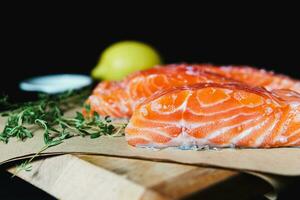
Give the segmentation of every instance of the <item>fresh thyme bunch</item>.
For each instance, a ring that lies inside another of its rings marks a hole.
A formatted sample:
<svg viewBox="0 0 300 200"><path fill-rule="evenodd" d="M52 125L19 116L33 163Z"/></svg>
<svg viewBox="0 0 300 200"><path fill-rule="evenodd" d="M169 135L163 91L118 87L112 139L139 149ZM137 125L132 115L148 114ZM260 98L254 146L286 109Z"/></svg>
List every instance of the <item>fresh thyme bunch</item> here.
<svg viewBox="0 0 300 200"><path fill-rule="evenodd" d="M27 138L32 138L34 135L33 130L35 130L37 126L44 129L44 141L45 145L52 146L59 144L65 139L76 135L85 136L89 136L92 138L96 138L102 135L112 135L116 133L120 134L120 129L124 128L126 124L121 124L113 123L109 116L101 117L95 112L92 117L85 118L80 112L76 112L76 116L72 117L65 117L64 114L65 111L80 105L82 105L83 101L87 96L86 90L81 92L69 92L56 96L49 96L45 95L41 96L39 101L31 102L20 105L15 109L1 114L8 117L7 122L3 130L0 134L0 140L6 143L8 142L10 138L15 137L24 140ZM89 105L85 105L86 111L90 110ZM14 104L12 107L16 107Z"/></svg>
<svg viewBox="0 0 300 200"><path fill-rule="evenodd" d="M90 90L82 90L84 91L68 92L58 95L53 96L45 95L41 95L39 100L35 102L31 102L15 105L10 105L7 101L6 97L1 99L0 103L5 104L8 110L1 115L6 116L7 120L4 128L2 132L0 132L0 140L7 144L10 138L17 138L23 141L34 136L34 131L39 128L43 128L43 136L45 145L37 155L48 148L62 143L66 139L76 136L81 136L83 137L88 136L93 139L105 135L119 136L123 134L123 130L127 124L113 122L109 116L104 117L100 116L96 113L89 117L85 118L80 112L76 112L76 115L72 117L66 117L64 114L66 111L79 106L82 106L84 101L90 93ZM28 170L28 164L33 160L32 159L21 164L22 169ZM90 109L89 105L84 105L85 108L89 113Z"/></svg>

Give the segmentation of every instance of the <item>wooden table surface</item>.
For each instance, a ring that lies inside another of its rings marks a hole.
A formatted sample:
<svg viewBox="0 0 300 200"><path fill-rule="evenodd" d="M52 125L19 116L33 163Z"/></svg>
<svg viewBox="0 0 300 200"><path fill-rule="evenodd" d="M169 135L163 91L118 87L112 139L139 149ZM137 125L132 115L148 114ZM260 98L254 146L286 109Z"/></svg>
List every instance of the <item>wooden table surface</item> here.
<svg viewBox="0 0 300 200"><path fill-rule="evenodd" d="M21 172L16 175L38 187L55 197L61 199L83 199L87 200L92 199L158 199L182 199L206 190L214 186L232 179L240 177L241 173L234 171L171 163L122 158L94 155L64 155L46 158L33 162L33 169L29 172ZM255 187L251 181L245 181L249 188L243 187L247 190ZM10 168L9 171L14 173L15 168ZM265 187L260 193L266 192ZM219 194L225 197L227 194ZM240 193L244 192L241 188Z"/></svg>

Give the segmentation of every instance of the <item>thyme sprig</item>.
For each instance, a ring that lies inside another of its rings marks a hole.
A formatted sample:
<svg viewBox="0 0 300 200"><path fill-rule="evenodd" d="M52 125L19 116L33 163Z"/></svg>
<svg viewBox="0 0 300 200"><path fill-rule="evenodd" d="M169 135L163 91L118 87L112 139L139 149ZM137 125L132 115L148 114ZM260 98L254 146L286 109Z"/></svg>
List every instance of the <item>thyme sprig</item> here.
<svg viewBox="0 0 300 200"><path fill-rule="evenodd" d="M2 132L0 132L0 140L7 144L11 138L17 138L22 141L34 137L35 131L38 129L43 129L43 137L45 146L35 155L29 160L24 162L18 167L17 171L23 170L27 171L31 169L30 164L35 157L47 149L62 143L66 139L76 136L80 136L84 137L88 136L93 139L104 135L119 136L123 134L123 130L127 123L116 123L108 116L104 117L100 116L95 112L91 116L85 117L80 112L76 112L76 116L68 117L64 115L65 111L75 107L81 106L89 93L89 91L82 91L80 92L69 92L54 96L42 95L38 101L25 103L20 105L8 105L6 96L3 102L11 109L1 114L3 116L7 116L7 120L4 128ZM90 109L89 105L84 105L86 111L90 113Z"/></svg>

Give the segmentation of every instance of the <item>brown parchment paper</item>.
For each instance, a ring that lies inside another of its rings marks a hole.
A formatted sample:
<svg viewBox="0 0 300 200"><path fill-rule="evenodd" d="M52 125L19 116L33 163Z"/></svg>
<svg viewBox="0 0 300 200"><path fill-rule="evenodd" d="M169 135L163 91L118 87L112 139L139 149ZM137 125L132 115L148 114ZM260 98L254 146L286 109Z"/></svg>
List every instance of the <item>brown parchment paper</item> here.
<svg viewBox="0 0 300 200"><path fill-rule="evenodd" d="M300 148L284 148L262 149L235 149L205 150L198 151L190 150L182 150L171 148L160 150L156 150L141 148L135 148L128 145L127 144L124 137L112 137L104 136L96 139L78 137L70 138L63 143L54 147L50 148L43 152L43 154L50 155L70 153L95 154L144 159L174 162L196 165L203 165L234 169L268 173L273 174L289 176L300 176ZM0 143L0 164L25 158L32 155L41 150L44 145L41 131L36 131L34 137L23 142L12 139L8 144ZM2 118L0 121L0 130L2 130L4 125L5 120Z"/></svg>

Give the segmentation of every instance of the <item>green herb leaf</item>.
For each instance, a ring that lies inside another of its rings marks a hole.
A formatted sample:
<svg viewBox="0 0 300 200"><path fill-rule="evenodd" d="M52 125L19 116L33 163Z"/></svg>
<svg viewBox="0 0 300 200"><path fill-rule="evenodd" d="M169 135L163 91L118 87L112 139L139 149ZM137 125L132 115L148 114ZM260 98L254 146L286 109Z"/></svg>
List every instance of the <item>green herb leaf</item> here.
<svg viewBox="0 0 300 200"><path fill-rule="evenodd" d="M126 123L115 124L109 116L101 117L98 113L94 112L91 117L90 113L91 109L89 104L83 106L88 115L87 117L78 111L74 117L68 117L64 116L64 112L72 108L77 107L82 105L84 101L90 93L90 89L78 92L73 92L69 91L60 95L51 96L43 94L40 95L40 99L35 102L30 102L14 105L7 103L7 97L0 99L0 103L5 105L11 109L1 114L7 117L6 125L0 134L0 140L7 144L10 138L16 137L22 141L34 137L33 133L37 127L43 129L43 137L45 145L40 152L39 152L29 160L22 163L18 168L27 171L31 169L30 165L28 165L39 153L51 147L61 144L66 139L79 135L83 137L88 136L93 139L105 135L120 136L123 132L122 130L126 127Z"/></svg>
<svg viewBox="0 0 300 200"><path fill-rule="evenodd" d="M91 139L92 137L92 139L100 137L100 133L98 132L94 133L93 132L90 136Z"/></svg>

